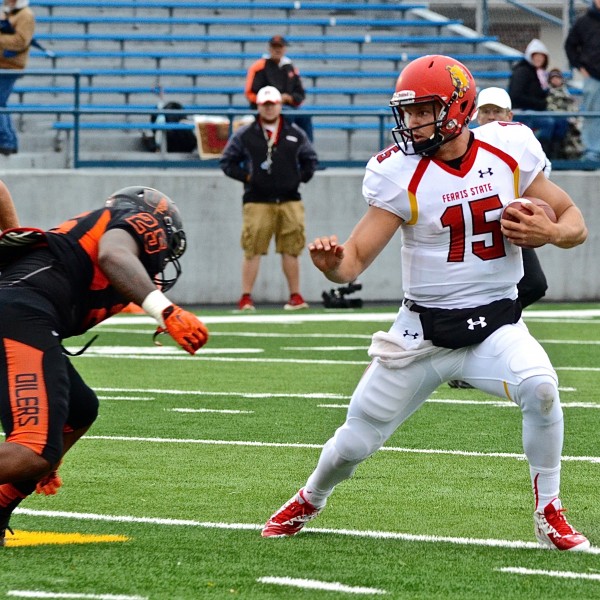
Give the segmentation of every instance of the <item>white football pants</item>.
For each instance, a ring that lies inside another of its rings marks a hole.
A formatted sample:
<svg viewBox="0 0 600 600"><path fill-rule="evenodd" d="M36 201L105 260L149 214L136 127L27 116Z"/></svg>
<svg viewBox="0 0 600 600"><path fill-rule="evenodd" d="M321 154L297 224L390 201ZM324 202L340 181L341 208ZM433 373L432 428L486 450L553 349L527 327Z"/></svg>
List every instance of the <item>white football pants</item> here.
<svg viewBox="0 0 600 600"><path fill-rule="evenodd" d="M531 335L522 320L513 325L503 326L480 344L456 350L445 349L434 355L424 356L401 368L387 368L375 359L363 375L352 397L345 422L325 445L315 470L309 478L304 489L313 505L322 506L337 484L351 476L358 465L380 448L399 426L421 406L437 387L451 379L463 380L490 394L513 401L521 408L523 428L522 433L524 451L529 462L536 499L543 506L559 495L560 463L563 440L563 417L559 399L557 376L544 349ZM390 332L400 337L405 332L421 331L418 316L403 306Z"/></svg>

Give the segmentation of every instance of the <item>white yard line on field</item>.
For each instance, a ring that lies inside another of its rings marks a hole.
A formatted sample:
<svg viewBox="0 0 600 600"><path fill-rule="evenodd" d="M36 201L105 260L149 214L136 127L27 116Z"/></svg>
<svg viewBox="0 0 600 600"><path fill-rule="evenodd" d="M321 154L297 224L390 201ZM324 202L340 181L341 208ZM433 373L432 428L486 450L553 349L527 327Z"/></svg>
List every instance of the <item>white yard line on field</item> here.
<svg viewBox="0 0 600 600"><path fill-rule="evenodd" d="M257 323L289 324L313 322L393 322L398 312L367 312L360 310L344 310L342 311L328 311L320 313L301 313L297 311L290 314L262 314L258 312L251 315L235 313L218 316L205 315L199 310L199 316L205 324L234 323L242 323L246 324ZM571 322L578 323L585 319L592 323L600 324L600 320L592 320L600 316L600 309L577 309L573 310L533 310L523 312L524 320L538 320L556 319L560 322ZM150 325L156 328L156 321L151 317L144 315L137 316L129 315L115 315L102 323L97 327L124 325Z"/></svg>
<svg viewBox="0 0 600 600"><path fill-rule="evenodd" d="M582 573L567 571L541 570L531 569L519 567L504 567L493 569L496 571L507 573L522 575L537 575L549 577L573 579L579 579L600 581L600 574L592 573Z"/></svg>
<svg viewBox="0 0 600 600"><path fill-rule="evenodd" d="M264 442L252 441L230 440L184 439L151 437L119 436L85 435L81 440L93 440L179 444L215 445L272 448L289 448L322 449L322 444ZM384 446L379 451L383 451L418 454L449 455L466 457L489 458L505 458L521 460L526 460L525 454L516 453L485 452L454 450L409 448L389 446ZM600 464L600 457L588 456L563 456L562 461Z"/></svg>
<svg viewBox="0 0 600 600"><path fill-rule="evenodd" d="M206 354L203 348L198 354L192 356L187 354L182 350L173 349L173 353L145 353L138 348L135 355L125 352L121 353L108 353L87 351L78 358L98 359L97 358L122 360L127 359L162 360L206 361L215 362L277 364L336 365L341 366L354 365L366 367L371 360L343 360L321 359L281 358L265 358L216 356L219 352L217 348L215 354ZM594 372L600 372L600 367L564 367L554 366L555 370ZM245 349L244 352L250 352L253 350ZM258 348L259 353L264 351ZM115 348L111 350L115 352Z"/></svg>
<svg viewBox="0 0 600 600"><path fill-rule="evenodd" d="M12 597L25 598L48 599L71 599L94 600L148 600L148 597L142 596L103 594L72 593L60 592L48 592L33 590L9 590L6 595Z"/></svg>
<svg viewBox="0 0 600 600"><path fill-rule="evenodd" d="M259 583L269 584L292 587L303 589L319 590L353 594L384 595L388 593L387 591L375 588L349 586L338 582L327 582L315 580L298 578L265 576L255 580Z"/></svg>
<svg viewBox="0 0 600 600"><path fill-rule="evenodd" d="M471 546L542 550L550 550L534 542L485 538L469 538L415 534L385 531L340 529L307 527L299 534L312 533L329 534L371 539L384 539L414 542L435 543L446 543ZM60 518L93 521L133 523L172 526L196 527L213 529L259 531L263 528L263 524L208 522L201 522L196 520L125 516L59 511L39 510L17 507L13 513L37 517ZM593 554L600 554L600 548L592 547L583 552Z"/></svg>
<svg viewBox="0 0 600 600"><path fill-rule="evenodd" d="M262 338L278 338L291 339L295 338L338 339L362 339L371 340L372 334L357 334L341 333L337 334L321 333L298 333L256 332L244 332L210 331L211 337L239 337ZM101 332L114 333L120 333L144 335L153 335L153 330L143 330L127 328L103 327Z"/></svg>
<svg viewBox="0 0 600 600"><path fill-rule="evenodd" d="M169 409L164 409L171 412L186 413L212 413L235 414L254 414L255 411L249 410L218 409L198 408L199 409L183 408L173 408Z"/></svg>
<svg viewBox="0 0 600 600"><path fill-rule="evenodd" d="M139 401L152 401L156 399L152 397L126 396L97 396L101 400L116 400Z"/></svg>
<svg viewBox="0 0 600 600"><path fill-rule="evenodd" d="M100 392L116 392L149 393L171 395L204 396L217 396L251 398L281 398L326 399L349 399L348 395L329 393L308 393L302 394L280 393L253 393L249 392L245 393L239 392L214 392L195 390L162 389L126 388L113 388L99 387L94 389Z"/></svg>
<svg viewBox="0 0 600 600"><path fill-rule="evenodd" d="M517 408L517 405L508 401L491 401L469 400L441 399L430 399L425 402L429 404L471 405L476 405L506 408ZM569 408L600 409L600 403L574 402L561 402L561 408ZM348 408L349 404L318 404L318 408Z"/></svg>

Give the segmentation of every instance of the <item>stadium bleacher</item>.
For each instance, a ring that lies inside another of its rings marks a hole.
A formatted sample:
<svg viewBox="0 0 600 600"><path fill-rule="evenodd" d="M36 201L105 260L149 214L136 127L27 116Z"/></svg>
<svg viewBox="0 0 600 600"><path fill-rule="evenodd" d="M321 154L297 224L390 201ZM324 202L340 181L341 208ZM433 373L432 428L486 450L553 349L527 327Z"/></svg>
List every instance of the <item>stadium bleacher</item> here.
<svg viewBox="0 0 600 600"><path fill-rule="evenodd" d="M381 140L378 116L354 116L345 112L354 109L386 109L398 72L405 63L425 53L438 52L449 53L464 61L486 85L502 84L508 77L510 64L521 56L515 52L496 52L497 38L464 33L461 22L430 13L424 4L357 1L329 2L306 0L302 2L232 2L129 0L108 0L100 5L90 0L30 0L37 17L36 39L50 52L31 49L30 70L52 67L57 75L41 77L24 75L14 88L18 102L10 103L38 113L18 115L23 140L30 128L39 144L41 126L51 133L73 131L72 108L103 108L108 111L85 124L82 114L81 130L103 131L103 145L114 136L115 148L137 150L140 137L134 133L138 124L129 109L146 108L175 99L196 115L216 108L249 109L242 91L247 67L264 53L272 33L284 33L291 45L288 53L302 74L307 92L306 109L344 111L344 118L315 120L315 145L322 158L352 158L354 149L361 159L378 149ZM61 79L62 71L76 70L80 74L79 99L74 101L74 79ZM94 149L94 137L82 143L81 149ZM239 34L241 25L247 33Z"/></svg>

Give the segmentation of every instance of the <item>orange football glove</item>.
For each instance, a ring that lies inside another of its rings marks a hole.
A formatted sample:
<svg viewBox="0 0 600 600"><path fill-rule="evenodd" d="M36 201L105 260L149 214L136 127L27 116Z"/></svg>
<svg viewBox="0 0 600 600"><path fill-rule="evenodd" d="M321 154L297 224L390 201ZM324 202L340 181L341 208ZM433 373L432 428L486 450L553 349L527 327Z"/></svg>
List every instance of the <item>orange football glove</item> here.
<svg viewBox="0 0 600 600"><path fill-rule="evenodd" d="M178 306L172 304L163 310L162 315L165 324L165 328L159 327L156 333L162 333L166 331L185 351L193 355L196 351L207 343L209 336L209 332L203 323L193 314L184 310Z"/></svg>
<svg viewBox="0 0 600 600"><path fill-rule="evenodd" d="M56 494L58 490L62 485L62 479L57 475L57 470L52 470L49 474L45 476L37 482L35 490L37 494L42 494L48 496Z"/></svg>

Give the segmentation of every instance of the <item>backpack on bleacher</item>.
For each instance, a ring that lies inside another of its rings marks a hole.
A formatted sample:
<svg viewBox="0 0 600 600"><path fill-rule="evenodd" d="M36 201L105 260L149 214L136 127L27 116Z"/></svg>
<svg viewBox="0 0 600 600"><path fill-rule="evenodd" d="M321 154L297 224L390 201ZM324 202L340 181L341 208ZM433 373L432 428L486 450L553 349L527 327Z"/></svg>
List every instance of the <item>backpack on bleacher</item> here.
<svg viewBox="0 0 600 600"><path fill-rule="evenodd" d="M166 131L167 152L173 152L186 153L191 152L197 147L197 140L193 130L173 130L171 131ZM148 134L143 134L142 142L145 148L151 152L157 152L159 149L156 139L156 132L155 130ZM166 123L175 123L187 120L187 115L163 115ZM162 109L171 110L181 110L185 107L178 102L167 102ZM151 116L151 122L155 123L161 113L156 113Z"/></svg>

